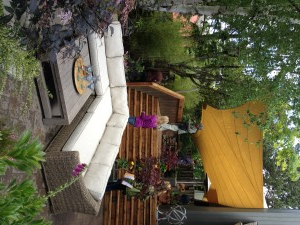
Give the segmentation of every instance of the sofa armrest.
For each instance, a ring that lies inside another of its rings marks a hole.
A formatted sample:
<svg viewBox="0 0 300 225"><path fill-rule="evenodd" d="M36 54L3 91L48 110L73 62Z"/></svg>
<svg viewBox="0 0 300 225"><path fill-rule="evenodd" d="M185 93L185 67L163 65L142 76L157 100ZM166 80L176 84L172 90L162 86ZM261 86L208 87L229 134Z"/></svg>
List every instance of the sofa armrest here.
<svg viewBox="0 0 300 225"><path fill-rule="evenodd" d="M100 209L101 201L97 201L93 198L88 190L84 184L82 174L81 177L73 184L67 188L60 192L55 196L50 199L51 203L51 207L52 211L56 214L66 212L76 212L88 214L97 215ZM42 163L42 166L45 178L48 191L53 191L61 185L71 180L73 176L72 171L76 166L79 162L79 153L76 151L72 151L68 152L51 152L47 153L45 157L46 161Z"/></svg>

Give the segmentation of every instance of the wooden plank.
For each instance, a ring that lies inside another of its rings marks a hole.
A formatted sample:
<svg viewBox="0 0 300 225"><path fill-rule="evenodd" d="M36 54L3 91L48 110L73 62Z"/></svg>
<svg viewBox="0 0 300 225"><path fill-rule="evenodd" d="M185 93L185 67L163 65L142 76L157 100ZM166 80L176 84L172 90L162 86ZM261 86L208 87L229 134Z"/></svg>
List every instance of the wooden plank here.
<svg viewBox="0 0 300 225"><path fill-rule="evenodd" d="M50 118L52 117L50 101L48 91L46 86L45 77L44 79L44 74L42 71L40 76L36 78L37 88L38 86L38 91L41 102L44 115L44 118Z"/></svg>
<svg viewBox="0 0 300 225"><path fill-rule="evenodd" d="M124 156L126 148L127 141L128 131L127 127L126 127L123 133L122 138L121 144L119 150L118 157L120 158Z"/></svg>
<svg viewBox="0 0 300 225"><path fill-rule="evenodd" d="M111 225L110 221L111 223L111 206L112 192L108 192L110 193L106 193L104 197L104 221L107 221L109 225L110 223Z"/></svg>
<svg viewBox="0 0 300 225"><path fill-rule="evenodd" d="M123 225L126 225L127 219L127 198L124 194L123 199L123 204L124 202L123 207Z"/></svg>
<svg viewBox="0 0 300 225"><path fill-rule="evenodd" d="M138 138L137 133L137 129L136 129L132 126L130 126L131 131L132 129L132 133L131 140L132 140L131 145L131 149L130 147L128 152L127 150L127 159L131 159L130 160L134 159L135 155L136 141ZM139 97L140 93L138 91L134 90L133 99L133 104L134 102L133 109L133 114L130 115L136 116L139 111L136 106L139 99Z"/></svg>
<svg viewBox="0 0 300 225"><path fill-rule="evenodd" d="M146 225L147 223L147 216L146 211L147 207L145 206L147 206L146 201L143 201L143 225Z"/></svg>
<svg viewBox="0 0 300 225"><path fill-rule="evenodd" d="M161 113L166 115L167 113L170 118L170 122L178 122L182 120L183 109L184 103L184 96L172 91L168 89L165 92L166 88L159 85L155 83L147 82L142 82L132 83L130 82L126 84L131 86L130 87L134 88L150 95L158 97L161 104ZM171 101L172 103L173 104L169 105Z"/></svg>
<svg viewBox="0 0 300 225"><path fill-rule="evenodd" d="M117 196L117 204L115 208L116 210L116 215L115 213L116 221L116 225L121 224L122 224L122 218L121 213L122 215L121 211L122 212L121 208L123 205L123 193L120 191L118 191Z"/></svg>
<svg viewBox="0 0 300 225"><path fill-rule="evenodd" d="M110 204L111 209L110 220L104 220L106 224L113 225L117 224L132 225L146 225L155 224L155 220L156 208L156 203L155 199L144 201L139 200L135 198L127 199L120 190L116 195L116 201L111 201L114 199L110 199L111 203ZM144 157L149 157L152 153L155 157L161 149L157 149L158 143L154 143L159 140L158 135L162 134L155 129L150 129L134 128L129 124L124 132L124 139L122 140L121 149L118 155L130 159L134 159ZM158 99L147 94L136 91L134 88L128 88L128 99L130 110L130 115L137 115L144 110L148 114L157 114L159 111L159 106ZM120 177L124 175L124 170L118 172Z"/></svg>
<svg viewBox="0 0 300 225"><path fill-rule="evenodd" d="M150 205L150 201L148 198L147 203L147 205L145 210L146 212L146 216L147 220L146 224L149 225L151 225L150 220L150 208L151 210Z"/></svg>
<svg viewBox="0 0 300 225"><path fill-rule="evenodd" d="M137 225L141 225L143 217L142 219L142 215L144 214L141 213L143 209L141 207L141 203L139 199L136 204L137 206L137 212L136 210L137 214L137 219L136 223Z"/></svg>
<svg viewBox="0 0 300 225"><path fill-rule="evenodd" d="M150 224L156 224L156 211L157 203L156 198L152 198L151 200L150 198Z"/></svg>
<svg viewBox="0 0 300 225"><path fill-rule="evenodd" d="M111 191L112 195L110 207L111 213L109 224L112 225L118 224L116 222L116 207L115 207L117 203L116 199L117 193L119 191L113 190L115 191Z"/></svg>
<svg viewBox="0 0 300 225"><path fill-rule="evenodd" d="M122 157L125 158L125 153L126 149L129 149L130 136L129 127L131 125L127 125L126 130L126 139L125 144L126 142L126 148L125 148L123 153L122 151ZM127 88L128 97L128 101L129 107L132 102L131 100L132 94L132 90L129 88Z"/></svg>
<svg viewBox="0 0 300 225"><path fill-rule="evenodd" d="M66 119L60 118L43 118L43 124L46 125L69 125L68 121Z"/></svg>
<svg viewBox="0 0 300 225"><path fill-rule="evenodd" d="M150 135L149 137L151 141L150 142L150 152L151 156L154 156L153 136L155 135L155 133L154 129L151 129L150 131ZM151 110L151 114L155 114L155 97L153 96L151 96L151 100L149 104L149 110Z"/></svg>
<svg viewBox="0 0 300 225"><path fill-rule="evenodd" d="M182 95L167 88L156 83L152 82L127 82L127 85L130 86L147 87L151 87L151 88L159 91L175 98L179 99L183 99L186 98Z"/></svg>
<svg viewBox="0 0 300 225"><path fill-rule="evenodd" d="M132 197L130 200L131 207L130 220L130 225L136 225L134 223L134 219L136 215L136 213L134 205L134 201L135 197Z"/></svg>
<svg viewBox="0 0 300 225"><path fill-rule="evenodd" d="M149 131L150 133L149 129L146 129L145 132L143 140L144 138L144 146L143 144L144 151L141 157L145 157L148 153L148 148L147 148L149 141L148 137L149 135ZM148 94L145 94L144 92L144 106L143 106L146 113L147 111L147 114L150 114L148 105L149 103L149 98Z"/></svg>

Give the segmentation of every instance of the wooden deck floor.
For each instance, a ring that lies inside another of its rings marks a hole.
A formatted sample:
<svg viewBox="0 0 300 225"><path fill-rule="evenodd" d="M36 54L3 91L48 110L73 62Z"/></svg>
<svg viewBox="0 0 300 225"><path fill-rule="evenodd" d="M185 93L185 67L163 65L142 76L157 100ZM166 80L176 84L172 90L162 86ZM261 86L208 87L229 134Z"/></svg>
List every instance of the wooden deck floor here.
<svg viewBox="0 0 300 225"><path fill-rule="evenodd" d="M111 191L105 195L103 204L104 210L103 224L110 225L151 225L156 224L156 205L157 203L156 198L151 198L145 201L142 201L135 197L133 198L128 198L119 191ZM149 129L135 128L128 124L124 133L119 153L118 158L125 158L130 160L134 160L138 158L153 156L159 156L161 147L161 140L162 136L161 132L154 129ZM137 116L143 111L147 114L160 114L159 103L158 98L129 87L128 88L128 99L130 111L130 115ZM122 177L124 171L120 170L118 172L118 177Z"/></svg>

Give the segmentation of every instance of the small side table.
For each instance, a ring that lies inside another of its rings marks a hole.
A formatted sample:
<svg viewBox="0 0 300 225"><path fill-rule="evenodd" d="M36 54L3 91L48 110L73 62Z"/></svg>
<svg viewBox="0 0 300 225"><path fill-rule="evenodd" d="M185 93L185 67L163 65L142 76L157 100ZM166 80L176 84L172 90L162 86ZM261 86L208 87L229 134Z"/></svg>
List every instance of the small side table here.
<svg viewBox="0 0 300 225"><path fill-rule="evenodd" d="M80 57L75 60L74 69L74 79L75 87L77 91L80 95L83 95L86 91L88 84L89 84L86 78L87 73L86 75L84 60Z"/></svg>

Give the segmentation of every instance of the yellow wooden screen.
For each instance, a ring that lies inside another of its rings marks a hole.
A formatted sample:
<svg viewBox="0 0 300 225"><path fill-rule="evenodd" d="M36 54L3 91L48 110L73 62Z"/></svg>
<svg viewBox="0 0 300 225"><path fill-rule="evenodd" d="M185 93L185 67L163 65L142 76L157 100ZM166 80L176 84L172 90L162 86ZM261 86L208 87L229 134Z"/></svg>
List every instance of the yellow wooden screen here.
<svg viewBox="0 0 300 225"><path fill-rule="evenodd" d="M194 135L196 143L202 158L205 170L211 182L211 186L212 190L208 192L207 198L209 202L217 203L228 206L242 208L263 208L263 175L262 152L262 133L256 125L248 126L252 114L259 116L264 110L263 106L258 103L251 102L237 108L225 110L218 110L209 106L203 107L202 114L202 122L204 126L203 130L198 132ZM210 196L210 192L215 194Z"/></svg>

